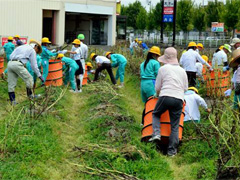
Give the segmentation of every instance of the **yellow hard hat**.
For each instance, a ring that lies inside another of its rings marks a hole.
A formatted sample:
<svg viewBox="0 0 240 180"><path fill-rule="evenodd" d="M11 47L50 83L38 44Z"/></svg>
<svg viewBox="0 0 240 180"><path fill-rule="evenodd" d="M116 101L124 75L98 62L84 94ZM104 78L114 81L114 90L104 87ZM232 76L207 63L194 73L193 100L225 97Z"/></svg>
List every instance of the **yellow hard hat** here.
<svg viewBox="0 0 240 180"><path fill-rule="evenodd" d="M198 94L198 89L194 87L189 87L188 90L191 90L196 91L194 92Z"/></svg>
<svg viewBox="0 0 240 180"><path fill-rule="evenodd" d="M13 41L13 37L11 35L10 37L9 35L8 40Z"/></svg>
<svg viewBox="0 0 240 180"><path fill-rule="evenodd" d="M60 53L57 55L57 59L59 59L65 56L63 55L65 54Z"/></svg>
<svg viewBox="0 0 240 180"><path fill-rule="evenodd" d="M202 57L207 63L209 58L206 56L206 55L202 55Z"/></svg>
<svg viewBox="0 0 240 180"><path fill-rule="evenodd" d="M80 45L81 43L82 42L78 39L76 39L71 43L74 44Z"/></svg>
<svg viewBox="0 0 240 180"><path fill-rule="evenodd" d="M195 42L190 42L188 45L188 47L196 47L197 46Z"/></svg>
<svg viewBox="0 0 240 180"><path fill-rule="evenodd" d="M137 38L134 40L138 42L138 38Z"/></svg>
<svg viewBox="0 0 240 180"><path fill-rule="evenodd" d="M139 41L139 44L142 44L142 41Z"/></svg>
<svg viewBox="0 0 240 180"><path fill-rule="evenodd" d="M105 55L106 57L110 54L111 54L110 50L108 53L107 51Z"/></svg>
<svg viewBox="0 0 240 180"><path fill-rule="evenodd" d="M15 35L14 38L20 38L20 36L19 35Z"/></svg>
<svg viewBox="0 0 240 180"><path fill-rule="evenodd" d="M94 59L93 58L96 54L95 53L91 53L90 58L90 59Z"/></svg>
<svg viewBox="0 0 240 180"><path fill-rule="evenodd" d="M218 48L221 50L225 47L223 45Z"/></svg>
<svg viewBox="0 0 240 180"><path fill-rule="evenodd" d="M203 44L202 43L198 43L197 46L198 47L204 48Z"/></svg>
<svg viewBox="0 0 240 180"><path fill-rule="evenodd" d="M41 39L43 40L40 42L45 43L46 43L50 44L51 42L50 43L49 38L45 37Z"/></svg>
<svg viewBox="0 0 240 180"><path fill-rule="evenodd" d="M93 68L92 64L90 63L92 62L87 62L86 66L87 64L87 67L89 67Z"/></svg>
<svg viewBox="0 0 240 180"><path fill-rule="evenodd" d="M156 54L160 56L161 55L160 50L160 48L156 46L154 46L148 51L151 53Z"/></svg>

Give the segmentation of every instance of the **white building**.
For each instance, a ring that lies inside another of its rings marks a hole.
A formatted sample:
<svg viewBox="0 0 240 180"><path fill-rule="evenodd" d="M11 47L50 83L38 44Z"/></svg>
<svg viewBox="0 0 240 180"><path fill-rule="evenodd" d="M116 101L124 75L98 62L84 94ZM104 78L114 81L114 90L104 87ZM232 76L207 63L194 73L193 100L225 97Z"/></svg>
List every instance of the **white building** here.
<svg viewBox="0 0 240 180"><path fill-rule="evenodd" d="M70 42L77 37L78 33L83 33L85 36L85 40L87 44L115 45L116 29L116 0L0 0L0 36L13 36L17 34L28 37L28 39L35 39L40 41L42 37L49 37L53 44L61 45L65 42Z"/></svg>

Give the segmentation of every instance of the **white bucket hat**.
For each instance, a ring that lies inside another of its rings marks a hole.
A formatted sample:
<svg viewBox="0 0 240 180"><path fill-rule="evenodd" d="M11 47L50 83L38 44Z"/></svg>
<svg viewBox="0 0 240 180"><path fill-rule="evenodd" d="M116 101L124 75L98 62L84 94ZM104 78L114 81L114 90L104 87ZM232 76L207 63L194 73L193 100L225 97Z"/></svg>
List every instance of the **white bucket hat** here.
<svg viewBox="0 0 240 180"><path fill-rule="evenodd" d="M158 58L158 61L163 63L166 64L179 65L179 63L177 57L177 51L174 47L170 47L166 49L165 48L164 55Z"/></svg>

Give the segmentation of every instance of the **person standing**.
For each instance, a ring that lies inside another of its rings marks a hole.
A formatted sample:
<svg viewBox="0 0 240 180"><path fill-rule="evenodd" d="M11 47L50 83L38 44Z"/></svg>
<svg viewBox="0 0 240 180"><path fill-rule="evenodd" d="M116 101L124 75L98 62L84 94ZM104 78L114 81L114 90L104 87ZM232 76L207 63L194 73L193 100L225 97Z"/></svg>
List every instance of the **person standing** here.
<svg viewBox="0 0 240 180"><path fill-rule="evenodd" d="M218 51L215 53L214 53L212 61L212 66L214 67L218 67L216 68L222 67L223 69L223 71L229 70L228 63L227 54L232 52L231 50L231 46L227 44L224 44L223 49Z"/></svg>
<svg viewBox="0 0 240 180"><path fill-rule="evenodd" d="M4 44L4 46L3 47L6 54L7 63L8 62L10 61L10 56L14 50L15 49L15 45L11 42L13 42L13 37L9 36L8 39L8 43ZM7 71L7 67L4 72L4 74L6 74L8 70Z"/></svg>
<svg viewBox="0 0 240 180"><path fill-rule="evenodd" d="M130 44L130 52L132 56L134 53L134 49L138 47L138 39L137 38L132 42Z"/></svg>
<svg viewBox="0 0 240 180"><path fill-rule="evenodd" d="M84 34L80 34L78 35L78 39L79 39L81 43L80 46L82 54L81 55L81 60L83 71L83 75L80 76L81 86L82 88L82 84L84 76L86 69L85 70L86 65L85 67L85 62L88 56L88 46L85 44L84 43L85 38Z"/></svg>
<svg viewBox="0 0 240 180"><path fill-rule="evenodd" d="M113 74L112 70L111 61L107 58L103 56L100 56L94 53L93 52L90 56L90 60L91 59L96 62L97 66L97 68L95 72L94 82L95 81L97 81L99 76L99 73L101 73L101 71L106 69L111 79L111 81L115 86L116 82L116 81Z"/></svg>
<svg viewBox="0 0 240 180"><path fill-rule="evenodd" d="M203 51L204 47L202 43L198 43L197 46L196 52L200 53L201 52Z"/></svg>
<svg viewBox="0 0 240 180"><path fill-rule="evenodd" d="M159 61L165 64L164 66L160 67L157 77L155 87L156 91L156 95L159 96L157 103L155 107L152 115L153 121L153 132L152 137L149 141L161 141L160 126L160 118L163 113L168 110L169 111L171 127L171 133L169 139L168 152L167 152L169 156L175 156L177 153L177 149L179 142L179 126L180 118L182 111L184 99L184 92L188 90L188 80L187 75L183 68L180 67L177 58L177 51L174 47L170 47L165 50L164 55L159 58Z"/></svg>
<svg viewBox="0 0 240 180"><path fill-rule="evenodd" d="M83 76L83 67L81 62L82 52L80 46L81 43L79 39L75 39L72 43L74 47L73 47L71 51L68 51L70 54L73 60L75 60L77 64L79 67L79 68L75 73L76 80L77 84L77 90L78 92L82 92L81 80L80 77Z"/></svg>
<svg viewBox="0 0 240 180"><path fill-rule="evenodd" d="M112 60L112 62L111 66L114 68L118 67L115 78L117 82L120 77L120 87L123 87L124 86L124 82L125 68L127 64L127 60L123 55L119 54L114 54L110 52L107 52L106 55L107 58L111 60Z"/></svg>
<svg viewBox="0 0 240 180"><path fill-rule="evenodd" d="M72 59L64 56L64 54L58 54L57 59L62 61L64 64L64 69L67 69L67 71L65 75L64 84L66 85L70 80L70 83L72 90L69 91L74 92L78 92L76 87L75 74L76 72L79 68L78 64Z"/></svg>
<svg viewBox="0 0 240 180"><path fill-rule="evenodd" d="M148 98L152 96L156 93L155 90L155 83L158 73L159 67L160 69L160 64L157 60L161 54L160 53L160 48L156 46L153 46L149 51L147 55L147 57L145 61L141 63L140 68L141 86L141 94L142 100L145 104L147 102Z"/></svg>
<svg viewBox="0 0 240 180"><path fill-rule="evenodd" d="M14 38L16 42L16 45L19 46L24 45L24 43L20 40L20 36L19 35L15 35Z"/></svg>
<svg viewBox="0 0 240 180"><path fill-rule="evenodd" d="M41 55L42 59L43 75L44 83L46 80L48 75L49 67L49 62L50 58L57 55L57 53L52 53L49 49L48 51L48 46L52 43L48 40L50 39L46 37L43 37L41 42L42 44L42 50L43 48Z"/></svg>
<svg viewBox="0 0 240 180"><path fill-rule="evenodd" d="M198 61L203 64L206 64L211 71L212 69L212 67L200 56L198 52L194 51L196 50L196 44L195 42L191 42L188 44L188 48L187 52L183 53L180 59L180 63L186 72L188 77L189 86L191 86L195 87L196 83L196 70L197 72L196 66L196 62Z"/></svg>
<svg viewBox="0 0 240 180"><path fill-rule="evenodd" d="M33 79L31 75L27 70L25 66L28 61L30 61L31 67L36 74L40 79L43 83L45 81L44 80L38 68L36 57L36 53L40 54L42 51L41 45L37 42L35 41L31 41L29 45L23 45L16 48L10 56L10 60L8 64L8 80L7 78L8 84L8 92L10 100L12 104L12 105L16 105L15 94L15 88L17 84L18 77L20 77L25 82L27 89L27 95L29 98L33 98L32 92L33 84Z"/></svg>

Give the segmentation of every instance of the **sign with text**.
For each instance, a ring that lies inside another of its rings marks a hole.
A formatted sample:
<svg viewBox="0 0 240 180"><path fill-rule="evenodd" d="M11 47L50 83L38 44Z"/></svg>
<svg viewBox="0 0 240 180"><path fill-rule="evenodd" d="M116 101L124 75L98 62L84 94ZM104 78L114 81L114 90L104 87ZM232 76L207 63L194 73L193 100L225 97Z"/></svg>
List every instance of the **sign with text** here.
<svg viewBox="0 0 240 180"><path fill-rule="evenodd" d="M173 22L173 15L163 15L163 22Z"/></svg>
<svg viewBox="0 0 240 180"><path fill-rule="evenodd" d="M174 7L174 0L164 0L164 7Z"/></svg>
<svg viewBox="0 0 240 180"><path fill-rule="evenodd" d="M164 14L169 15L173 15L174 13L174 7L164 7L163 15Z"/></svg>
<svg viewBox="0 0 240 180"><path fill-rule="evenodd" d="M1 44L3 47L5 43L6 44L8 41L8 37L1 37ZM27 43L28 38L26 37L20 37L20 39L24 44L28 44ZM13 39L13 44L16 45L16 41L14 40Z"/></svg>
<svg viewBox="0 0 240 180"><path fill-rule="evenodd" d="M224 23L212 22L212 24L211 31L214 32L224 32Z"/></svg>

